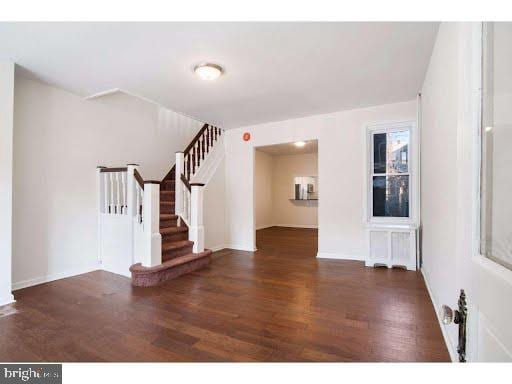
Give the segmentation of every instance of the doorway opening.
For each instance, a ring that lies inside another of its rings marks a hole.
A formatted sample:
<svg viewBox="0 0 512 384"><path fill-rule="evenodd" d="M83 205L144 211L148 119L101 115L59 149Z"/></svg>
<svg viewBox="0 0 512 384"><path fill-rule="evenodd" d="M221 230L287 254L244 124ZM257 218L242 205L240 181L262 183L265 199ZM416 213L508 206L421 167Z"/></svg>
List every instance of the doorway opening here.
<svg viewBox="0 0 512 384"><path fill-rule="evenodd" d="M255 239L256 249L267 250L275 249L281 255L288 255L292 257L316 257L318 246L318 215L319 193L318 166L318 140L313 140L256 147L254 155L254 201Z"/></svg>

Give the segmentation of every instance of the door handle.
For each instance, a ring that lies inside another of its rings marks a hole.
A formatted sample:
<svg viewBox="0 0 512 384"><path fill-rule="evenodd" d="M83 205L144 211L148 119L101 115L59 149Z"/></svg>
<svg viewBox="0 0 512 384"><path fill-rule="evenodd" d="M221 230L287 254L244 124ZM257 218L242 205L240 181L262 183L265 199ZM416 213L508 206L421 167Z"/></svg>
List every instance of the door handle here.
<svg viewBox="0 0 512 384"><path fill-rule="evenodd" d="M466 335L467 313L467 305L465 293L463 289L461 289L459 298L458 303L458 310L452 310L448 305L443 305L440 312L440 316L442 323L447 325L453 322L453 323L458 324L459 329L458 336L458 344L457 351L459 355L459 362L466 362Z"/></svg>

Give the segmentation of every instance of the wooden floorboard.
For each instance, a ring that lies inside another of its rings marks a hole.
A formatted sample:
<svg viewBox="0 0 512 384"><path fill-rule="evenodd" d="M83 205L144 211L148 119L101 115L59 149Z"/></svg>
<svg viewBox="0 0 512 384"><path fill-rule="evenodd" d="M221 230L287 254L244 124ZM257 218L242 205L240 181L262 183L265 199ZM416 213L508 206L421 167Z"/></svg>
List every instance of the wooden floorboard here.
<svg viewBox="0 0 512 384"><path fill-rule="evenodd" d="M156 287L148 288L131 287L129 279L103 271L97 271L16 291L12 310L0 314L0 361L424 361L449 361L449 356L421 274L409 271L367 268L359 261L316 259L317 245L317 231L312 229L272 228L257 231L257 252L225 250L214 253L211 266Z"/></svg>

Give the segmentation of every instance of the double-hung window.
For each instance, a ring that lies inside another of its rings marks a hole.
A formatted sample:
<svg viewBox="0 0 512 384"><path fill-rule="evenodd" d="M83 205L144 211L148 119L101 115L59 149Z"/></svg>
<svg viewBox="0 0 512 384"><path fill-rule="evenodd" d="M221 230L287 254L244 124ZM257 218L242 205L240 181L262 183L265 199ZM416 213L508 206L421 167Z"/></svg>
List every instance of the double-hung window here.
<svg viewBox="0 0 512 384"><path fill-rule="evenodd" d="M410 122L404 122L393 124L377 125L368 127L367 136L368 150L367 157L368 179L367 183L368 187L368 222L411 222L413 217L413 190L414 186L413 171L414 162L412 157L414 149L413 133L414 123Z"/></svg>

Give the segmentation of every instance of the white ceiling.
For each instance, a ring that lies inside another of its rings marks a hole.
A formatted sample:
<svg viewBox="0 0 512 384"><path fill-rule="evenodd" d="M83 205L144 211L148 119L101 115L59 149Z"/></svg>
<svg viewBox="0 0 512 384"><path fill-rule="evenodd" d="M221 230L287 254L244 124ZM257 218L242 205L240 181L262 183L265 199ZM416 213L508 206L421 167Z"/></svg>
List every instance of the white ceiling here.
<svg viewBox="0 0 512 384"><path fill-rule="evenodd" d="M298 147L293 144L295 143L287 143L268 146L257 147L256 149L258 150L274 156L291 155L296 155L312 153L318 153L318 140L313 140L311 141L307 141L305 147Z"/></svg>
<svg viewBox="0 0 512 384"><path fill-rule="evenodd" d="M19 65L20 73L76 93L84 97L115 88L119 88L152 100L168 108L225 128L229 128L360 107L411 100L421 88L439 23L414 22L370 23L343 22L329 23L262 22L232 23L170 23L0 23L0 59L12 60ZM199 81L192 72L194 64L210 60L224 66L225 74L216 82Z"/></svg>

